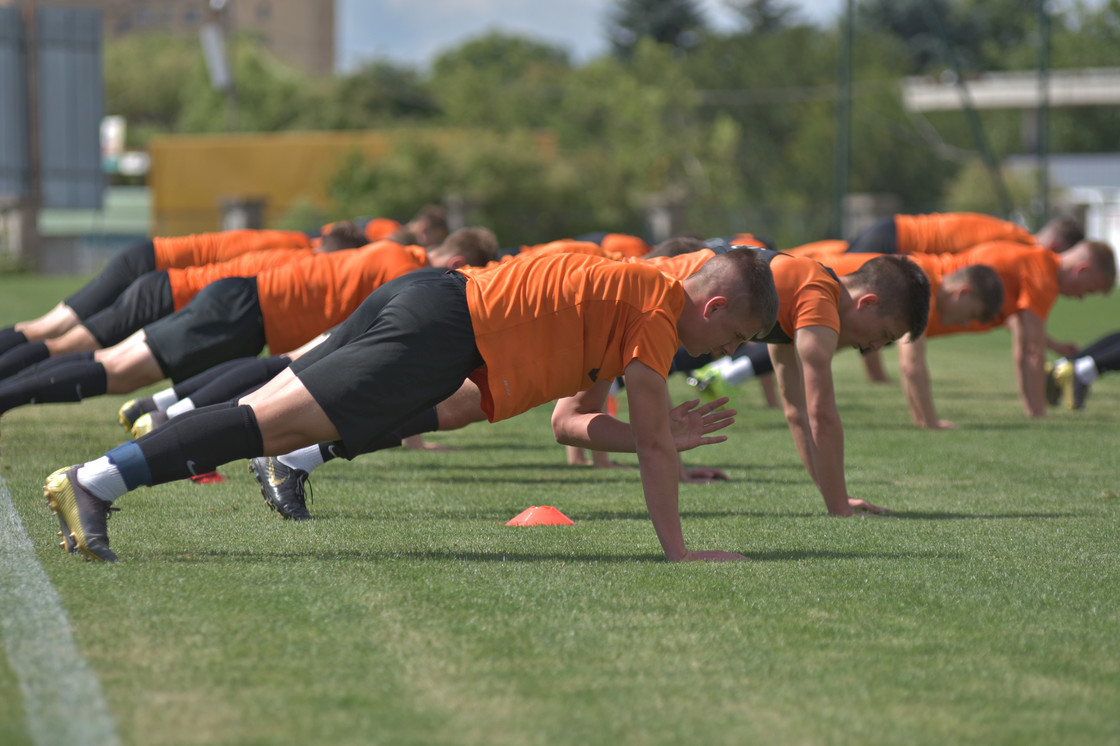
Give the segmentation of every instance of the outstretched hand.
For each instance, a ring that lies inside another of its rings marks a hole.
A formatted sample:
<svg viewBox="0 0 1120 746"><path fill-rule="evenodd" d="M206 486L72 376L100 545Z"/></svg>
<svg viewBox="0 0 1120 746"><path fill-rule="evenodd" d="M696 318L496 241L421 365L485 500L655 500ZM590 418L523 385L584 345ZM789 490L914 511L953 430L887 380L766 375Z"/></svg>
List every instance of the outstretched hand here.
<svg viewBox="0 0 1120 746"><path fill-rule="evenodd" d="M706 484L718 481L729 481L729 477L722 471L713 467L683 467L680 473L680 482L687 484Z"/></svg>
<svg viewBox="0 0 1120 746"><path fill-rule="evenodd" d="M863 500L854 498L849 498L848 502L853 511L857 514L862 513L869 513L881 515L886 515L892 513L888 509L876 506Z"/></svg>
<svg viewBox="0 0 1120 746"><path fill-rule="evenodd" d="M723 435L713 436L709 434L733 425L736 409L718 409L729 402L727 396L702 405L698 399L687 401L673 408L670 412L670 424L676 447L678 451L688 450L699 446L722 442L728 439Z"/></svg>

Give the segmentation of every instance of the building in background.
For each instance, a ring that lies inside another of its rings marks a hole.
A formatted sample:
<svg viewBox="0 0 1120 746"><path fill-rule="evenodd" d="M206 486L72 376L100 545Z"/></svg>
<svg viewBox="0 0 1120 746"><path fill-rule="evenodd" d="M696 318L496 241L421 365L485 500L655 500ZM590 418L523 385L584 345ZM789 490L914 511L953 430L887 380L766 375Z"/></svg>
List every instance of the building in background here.
<svg viewBox="0 0 1120 746"><path fill-rule="evenodd" d="M129 35L158 32L196 36L204 24L219 18L227 33L250 32L260 37L266 47L279 58L313 76L329 76L333 71L335 52L335 0L0 0L0 6L24 4L78 7L99 10L103 17L103 37L107 40Z"/></svg>

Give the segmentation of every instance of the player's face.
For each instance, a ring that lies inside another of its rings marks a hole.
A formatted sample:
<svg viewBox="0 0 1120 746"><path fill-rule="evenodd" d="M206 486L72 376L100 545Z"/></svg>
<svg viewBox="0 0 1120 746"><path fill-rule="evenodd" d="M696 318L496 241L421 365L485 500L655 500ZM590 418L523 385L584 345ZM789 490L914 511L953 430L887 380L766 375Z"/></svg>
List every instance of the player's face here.
<svg viewBox="0 0 1120 746"><path fill-rule="evenodd" d="M681 341L690 354L697 355L708 353L730 355L742 344L761 331L761 323L744 314L736 314L729 311L726 305L708 313L700 329L688 340L682 335Z"/></svg>
<svg viewBox="0 0 1120 746"><path fill-rule="evenodd" d="M889 343L898 340L908 332L905 324L900 320L890 315L880 315L877 306L869 306L864 308L852 309L842 317L840 333L838 337L838 346L843 347L849 346L862 350L877 350Z"/></svg>

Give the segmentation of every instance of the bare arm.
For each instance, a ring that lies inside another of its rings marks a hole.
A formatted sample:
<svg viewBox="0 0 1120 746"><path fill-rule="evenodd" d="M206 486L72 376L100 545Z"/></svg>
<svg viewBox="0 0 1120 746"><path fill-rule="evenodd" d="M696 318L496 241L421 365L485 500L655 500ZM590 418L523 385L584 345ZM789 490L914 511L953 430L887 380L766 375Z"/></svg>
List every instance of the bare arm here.
<svg viewBox="0 0 1120 746"><path fill-rule="evenodd" d="M803 463L821 493L830 514L844 516L851 515L854 508L880 511L876 507L848 495L844 470L843 429L836 406L831 370L831 361L837 345L837 333L825 327L807 327L797 330L793 346L774 345L770 347L784 402L786 417Z"/></svg>
<svg viewBox="0 0 1120 746"><path fill-rule="evenodd" d="M1045 352L1047 345L1045 322L1030 310L1024 310L1008 318L1007 323L1012 335L1013 353L1021 400L1028 416L1039 418L1046 416L1045 384Z"/></svg>
<svg viewBox="0 0 1120 746"><path fill-rule="evenodd" d="M663 376L639 361L631 361L625 371L635 449L637 453L647 509L666 557L669 561L743 559L740 555L724 552L689 552L685 545L679 516L677 473L678 466L677 453L670 427L667 386Z"/></svg>
<svg viewBox="0 0 1120 746"><path fill-rule="evenodd" d="M904 391L914 424L921 428L932 429L951 429L955 426L950 422L938 418L933 400L931 379L926 358L927 341L924 335L913 342L899 344L899 356L902 381Z"/></svg>

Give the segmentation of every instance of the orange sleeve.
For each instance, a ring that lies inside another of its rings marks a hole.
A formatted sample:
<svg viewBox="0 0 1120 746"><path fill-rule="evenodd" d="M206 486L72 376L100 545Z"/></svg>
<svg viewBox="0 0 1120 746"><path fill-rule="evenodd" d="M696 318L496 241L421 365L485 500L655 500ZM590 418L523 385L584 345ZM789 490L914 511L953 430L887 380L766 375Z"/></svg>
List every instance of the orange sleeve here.
<svg viewBox="0 0 1120 746"><path fill-rule="evenodd" d="M792 340L797 330L809 326L825 326L839 333L840 325L838 306L841 292L840 284L815 260L778 254L770 264L779 298L778 326Z"/></svg>
<svg viewBox="0 0 1120 746"><path fill-rule="evenodd" d="M371 292L381 285L412 270L427 266L427 256L422 246L403 246L391 241L380 241L361 248L315 255L257 274L257 286L266 338L271 354L280 354L296 348L345 320Z"/></svg>
<svg viewBox="0 0 1120 746"><path fill-rule="evenodd" d="M682 285L648 265L624 263L580 254L561 254L508 262L492 269L467 269L467 298L479 350L486 365L471 375L482 391L482 407L491 421L506 419L533 407L589 388L595 381L618 377L632 360L639 360L666 377L679 344L675 325L684 307L685 297Z"/></svg>
<svg viewBox="0 0 1120 746"><path fill-rule="evenodd" d="M925 253L938 254L963 252L988 241L1004 241L1035 246L1035 238L1029 231L1011 222L983 214L962 212L958 213L935 213L923 215L895 215L895 222L898 253Z"/></svg>
<svg viewBox="0 0 1120 746"><path fill-rule="evenodd" d="M845 253L848 249L850 245L848 241L838 240L824 240L813 242L791 249L786 252L792 255L809 258L819 259Z"/></svg>
<svg viewBox="0 0 1120 746"><path fill-rule="evenodd" d="M194 267L174 268L167 270L176 310L181 309L204 287L214 281L227 277L250 277L273 268L311 255L310 249L279 249L251 252L227 261Z"/></svg>
<svg viewBox="0 0 1120 746"><path fill-rule="evenodd" d="M307 248L312 245L307 235L298 231L283 231L246 229L199 234L180 237L158 237L153 239L156 269L165 269L197 266L229 260L248 252L279 248Z"/></svg>
<svg viewBox="0 0 1120 746"><path fill-rule="evenodd" d="M656 267L662 272L678 280L682 280L690 276L699 270L701 266L714 256L715 252L710 249L702 249L697 251L678 255L673 257L656 257L642 261Z"/></svg>

